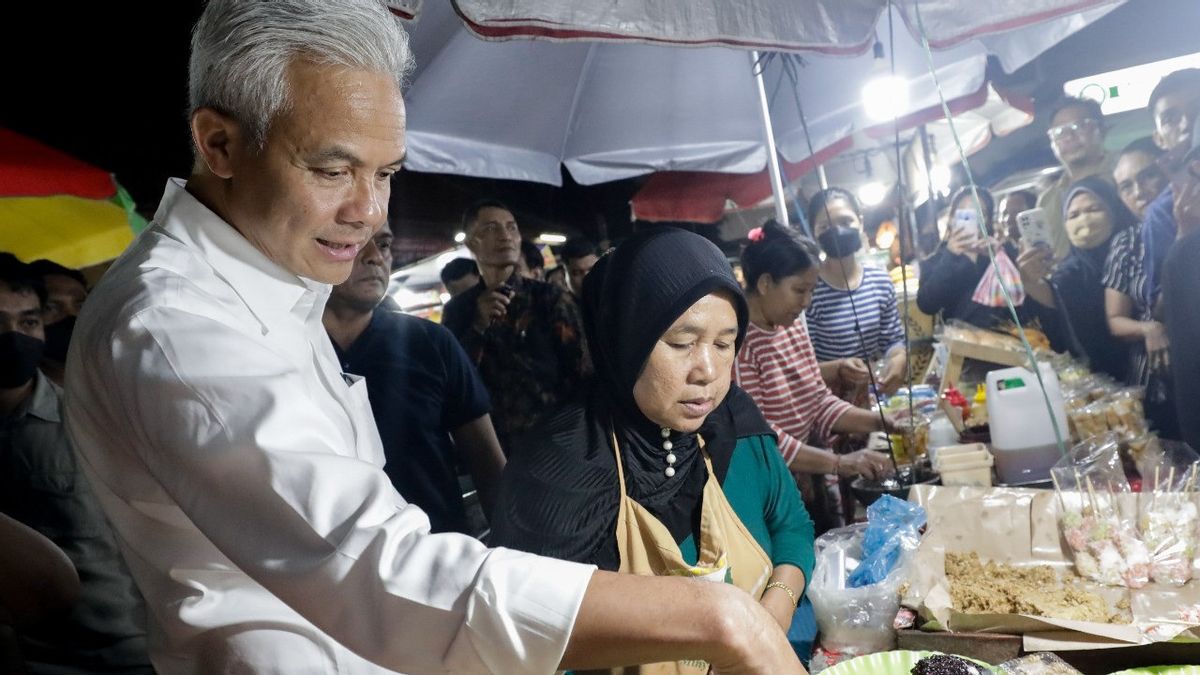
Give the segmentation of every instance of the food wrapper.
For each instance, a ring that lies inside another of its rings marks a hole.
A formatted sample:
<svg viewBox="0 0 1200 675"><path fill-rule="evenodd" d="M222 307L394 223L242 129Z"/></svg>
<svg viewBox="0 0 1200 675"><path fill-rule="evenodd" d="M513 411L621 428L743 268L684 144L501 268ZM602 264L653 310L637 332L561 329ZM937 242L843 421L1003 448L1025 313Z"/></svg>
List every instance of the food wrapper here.
<svg viewBox="0 0 1200 675"><path fill-rule="evenodd" d="M911 563L910 584L903 603L919 609L922 619L943 630L997 632L1022 635L1026 651L1054 651L1134 646L1176 639L1200 640L1200 582L1194 579L1179 587L1151 583L1140 589L1105 586L1084 580L1077 585L1106 599L1115 613L1124 612L1127 624L1050 618L1028 614L967 614L954 608L945 567L946 553L977 553L981 558L1020 567L1046 566L1068 576L1073 570L1070 551L1059 530L1060 504L1055 491L1007 488L948 487L916 485L909 497L926 508L929 528ZM1138 495L1118 494L1113 497L1122 513L1136 514ZM1066 492L1081 504L1087 497L1077 492Z"/></svg>

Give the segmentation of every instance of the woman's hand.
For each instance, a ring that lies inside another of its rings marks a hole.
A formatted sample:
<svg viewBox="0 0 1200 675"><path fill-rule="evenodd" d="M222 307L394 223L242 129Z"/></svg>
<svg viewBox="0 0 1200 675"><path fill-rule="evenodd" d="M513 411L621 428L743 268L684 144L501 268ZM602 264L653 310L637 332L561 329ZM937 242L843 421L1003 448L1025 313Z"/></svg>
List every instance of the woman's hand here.
<svg viewBox="0 0 1200 675"><path fill-rule="evenodd" d="M837 373L839 382L847 389L852 389L864 385L869 379L869 370L863 360L856 358L845 358L839 360Z"/></svg>
<svg viewBox="0 0 1200 675"><path fill-rule="evenodd" d="M905 348L895 348L887 357L885 366L879 383L883 394L890 395L895 393L903 383L905 378L907 362Z"/></svg>
<svg viewBox="0 0 1200 675"><path fill-rule="evenodd" d="M1156 320L1144 324L1145 348L1148 355L1150 368L1155 371L1164 370L1169 366L1169 341L1164 325Z"/></svg>
<svg viewBox="0 0 1200 675"><path fill-rule="evenodd" d="M978 233L965 229L961 229L953 230L947 239L947 248L952 254L966 256L973 262L977 259L977 253L979 245Z"/></svg>
<svg viewBox="0 0 1200 675"><path fill-rule="evenodd" d="M1043 284L1052 271L1053 265L1053 253L1048 247L1037 245L1023 249L1018 258L1017 265L1024 285Z"/></svg>
<svg viewBox="0 0 1200 675"><path fill-rule="evenodd" d="M837 468L838 476L852 477L861 475L869 480L874 480L892 473L892 464L887 454L868 449L864 449L840 456Z"/></svg>

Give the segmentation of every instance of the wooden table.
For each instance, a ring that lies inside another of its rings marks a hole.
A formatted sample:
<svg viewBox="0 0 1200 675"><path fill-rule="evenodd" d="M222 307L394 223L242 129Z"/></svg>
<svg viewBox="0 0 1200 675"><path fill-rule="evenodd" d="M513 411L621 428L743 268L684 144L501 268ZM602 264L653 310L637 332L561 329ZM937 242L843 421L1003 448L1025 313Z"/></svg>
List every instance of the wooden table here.
<svg viewBox="0 0 1200 675"><path fill-rule="evenodd" d="M1100 675L1131 668L1162 665L1200 665L1200 644L1157 643L1141 646L1055 652L1061 659L1087 675L1095 674ZM896 644L899 649L920 651L924 650L937 651L965 656L996 665L1024 654L1022 636L996 633L969 633L927 632L916 630L900 630Z"/></svg>

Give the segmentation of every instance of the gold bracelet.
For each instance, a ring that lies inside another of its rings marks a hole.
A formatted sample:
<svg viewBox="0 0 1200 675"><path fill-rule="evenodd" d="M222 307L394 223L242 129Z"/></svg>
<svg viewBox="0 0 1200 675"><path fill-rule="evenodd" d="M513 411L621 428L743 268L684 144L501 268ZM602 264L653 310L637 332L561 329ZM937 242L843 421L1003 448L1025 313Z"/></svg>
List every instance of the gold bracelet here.
<svg viewBox="0 0 1200 675"><path fill-rule="evenodd" d="M781 582L775 581L768 584L764 589L764 593L772 588L778 588L784 591L792 601L794 609L798 606L798 599L792 588Z"/></svg>

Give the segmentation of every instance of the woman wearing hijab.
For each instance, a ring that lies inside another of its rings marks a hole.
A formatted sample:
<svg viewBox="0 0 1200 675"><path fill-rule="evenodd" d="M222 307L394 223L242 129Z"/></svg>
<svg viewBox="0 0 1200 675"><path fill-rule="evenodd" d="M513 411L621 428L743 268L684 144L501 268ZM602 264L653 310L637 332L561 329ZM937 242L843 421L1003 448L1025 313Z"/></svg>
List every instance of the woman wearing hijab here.
<svg viewBox="0 0 1200 675"><path fill-rule="evenodd" d="M1071 246L1070 254L1051 271L1052 253L1045 247L1032 247L1020 254L1019 265L1032 309L1041 319L1053 341L1066 345L1076 357L1087 358L1093 371L1104 372L1119 380L1125 380L1129 365L1128 347L1111 334L1106 317L1104 275L1106 262L1114 236L1136 225L1136 219L1120 200L1113 186L1101 177L1087 177L1073 184L1069 189L1064 204L1064 224Z"/></svg>
<svg viewBox="0 0 1200 675"><path fill-rule="evenodd" d="M815 352L827 382L836 381L862 386L867 380L866 364L882 358L886 362L880 378L880 385L884 393L893 394L903 381L906 365L906 352L894 287L889 276L884 270L863 266L856 257L865 240L861 209L856 198L849 191L834 187L818 192L809 203L808 222L812 224L813 233L826 256L819 269L819 280L806 313L807 325Z"/></svg>
<svg viewBox="0 0 1200 675"><path fill-rule="evenodd" d="M1025 320L1024 297L1020 275L1015 262L1019 253L1010 241L997 239L994 224L994 198L989 190L976 186L982 213L983 223L988 236L992 237L999 274L992 265L976 223L980 216L969 185L959 189L951 199L950 222L943 241L932 255L921 263L917 303L921 311L931 316L941 313L942 321L958 320L987 330L1012 321L1000 284L1005 284L1021 319Z"/></svg>
<svg viewBox="0 0 1200 675"><path fill-rule="evenodd" d="M890 471L891 465L888 455L866 449L843 455L811 445L809 440L825 444L837 433L866 433L884 429L882 417L837 398L823 381L802 314L808 306L818 279L818 253L812 242L771 221L753 233L741 259L747 290L750 321L745 344L737 357L734 379L754 399L778 437L778 447L790 471L802 475L801 489L821 532L839 524L834 507L826 500L824 475L878 477ZM895 431L888 419L888 431Z"/></svg>
<svg viewBox="0 0 1200 675"><path fill-rule="evenodd" d="M813 527L779 452L772 432L750 398L731 383L731 368L748 323L747 304L721 251L703 237L681 230L665 228L640 232L600 260L583 282L584 328L597 373L580 400L563 407L518 442L502 480L490 543L633 574L698 576L729 581L757 598L786 630L813 567ZM705 673L698 663L642 665L641 673Z"/></svg>

